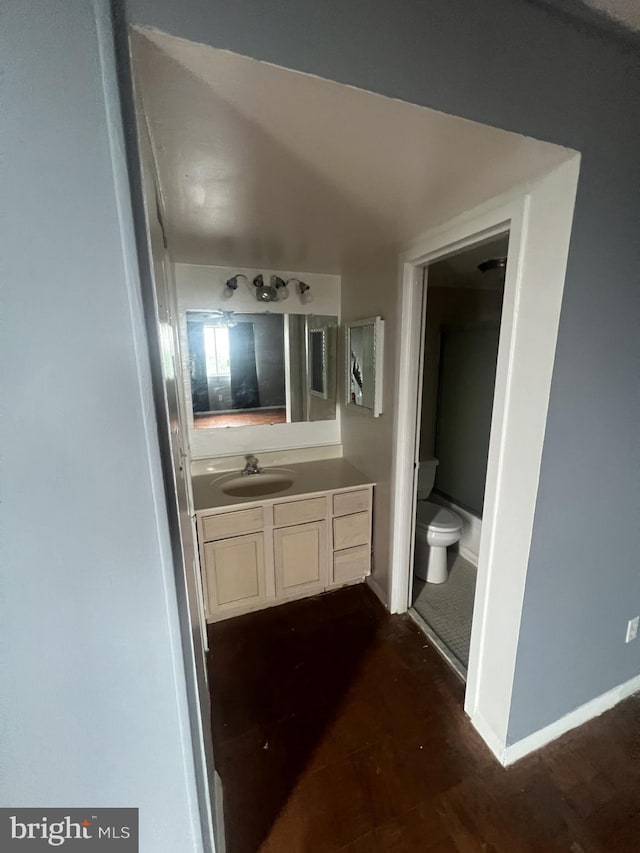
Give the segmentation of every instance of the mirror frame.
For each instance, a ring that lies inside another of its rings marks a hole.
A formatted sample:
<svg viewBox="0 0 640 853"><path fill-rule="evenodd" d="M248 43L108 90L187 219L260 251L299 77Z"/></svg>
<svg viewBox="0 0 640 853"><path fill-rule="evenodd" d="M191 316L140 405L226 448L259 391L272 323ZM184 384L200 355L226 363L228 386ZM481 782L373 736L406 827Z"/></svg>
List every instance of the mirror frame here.
<svg viewBox="0 0 640 853"><path fill-rule="evenodd" d="M347 408L375 417L379 417L383 410L382 402L383 386L384 350L384 321L381 316L345 323L345 404ZM374 391L373 408L355 404L351 400L350 390L351 386L351 345L350 341L351 329L371 325L374 333L373 346L373 371Z"/></svg>

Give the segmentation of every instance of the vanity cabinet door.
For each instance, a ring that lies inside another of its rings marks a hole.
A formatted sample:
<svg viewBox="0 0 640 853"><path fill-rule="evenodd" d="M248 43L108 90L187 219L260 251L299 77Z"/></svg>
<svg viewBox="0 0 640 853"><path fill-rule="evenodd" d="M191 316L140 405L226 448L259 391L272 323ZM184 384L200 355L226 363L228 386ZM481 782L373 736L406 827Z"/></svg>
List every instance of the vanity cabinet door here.
<svg viewBox="0 0 640 853"><path fill-rule="evenodd" d="M256 533L208 543L204 545L204 560L206 591L206 597L209 614L213 616L221 612L260 605L265 599L264 533Z"/></svg>
<svg viewBox="0 0 640 853"><path fill-rule="evenodd" d="M328 571L327 548L327 525L325 521L318 521L274 530L274 554L276 597L291 597L297 594L304 594L316 589L320 591L326 587Z"/></svg>

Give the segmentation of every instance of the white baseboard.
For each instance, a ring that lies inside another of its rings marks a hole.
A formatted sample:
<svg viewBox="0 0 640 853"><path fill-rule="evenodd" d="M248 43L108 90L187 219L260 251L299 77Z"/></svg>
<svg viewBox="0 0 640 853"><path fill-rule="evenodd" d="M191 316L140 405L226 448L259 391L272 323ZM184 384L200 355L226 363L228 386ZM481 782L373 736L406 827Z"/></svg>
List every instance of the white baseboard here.
<svg viewBox="0 0 640 853"><path fill-rule="evenodd" d="M462 545L459 545L458 549L458 553L465 559L477 568L478 560L478 554L474 552Z"/></svg>
<svg viewBox="0 0 640 853"><path fill-rule="evenodd" d="M481 716L476 715L470 719L472 723L498 761L505 767L514 763L560 737L569 731L599 716L633 694L640 690L640 675L639 675L588 702L554 722L509 746L505 745Z"/></svg>
<svg viewBox="0 0 640 853"><path fill-rule="evenodd" d="M376 595L387 610L389 610L389 600L386 592L374 576L372 574L365 578L365 581Z"/></svg>
<svg viewBox="0 0 640 853"><path fill-rule="evenodd" d="M633 694L640 690L640 674L639 675L588 702L540 730L507 747L503 752L503 763L506 767L551 742L569 731L602 714Z"/></svg>
<svg viewBox="0 0 640 853"><path fill-rule="evenodd" d="M494 756L498 760L500 764L505 765L505 758L506 750L501 738L495 733L491 727L481 715L476 714L470 717L472 724Z"/></svg>

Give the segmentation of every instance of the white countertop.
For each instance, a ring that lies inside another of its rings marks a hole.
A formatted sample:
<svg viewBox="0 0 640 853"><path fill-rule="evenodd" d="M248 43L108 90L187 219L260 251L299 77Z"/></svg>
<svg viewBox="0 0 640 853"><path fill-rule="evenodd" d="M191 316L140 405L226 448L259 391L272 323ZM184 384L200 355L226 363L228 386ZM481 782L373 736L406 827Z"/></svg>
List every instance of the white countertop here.
<svg viewBox="0 0 640 853"><path fill-rule="evenodd" d="M249 496L233 497L223 493L215 483L224 475L207 473L192 478L194 505L196 512L209 509L217 509L223 507L234 507L244 504L264 503L268 501L286 499L297 496L329 491L346 490L361 486L370 486L376 484L344 460L339 458L280 466L279 469L286 468L293 476L293 483L290 487L275 494L268 494L261 497ZM265 468L265 474L270 469Z"/></svg>

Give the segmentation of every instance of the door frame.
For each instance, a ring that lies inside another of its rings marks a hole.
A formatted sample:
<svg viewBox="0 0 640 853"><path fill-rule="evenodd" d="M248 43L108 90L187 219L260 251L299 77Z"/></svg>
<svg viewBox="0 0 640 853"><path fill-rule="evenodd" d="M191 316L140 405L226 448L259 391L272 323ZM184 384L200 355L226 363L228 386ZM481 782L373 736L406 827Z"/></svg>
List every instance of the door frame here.
<svg viewBox="0 0 640 853"><path fill-rule="evenodd" d="M551 383L579 169L580 154L574 154L552 172L424 234L399 259L398 326L396 373L397 381L392 500L393 531L389 599L391 612L405 612L410 605L415 525L415 509L425 323L426 265L504 232L510 232L488 458L485 497L464 711L501 763L507 763L507 737L510 706Z"/></svg>
<svg viewBox="0 0 640 853"><path fill-rule="evenodd" d="M136 97L129 41L129 32L123 8L116 3L104 42L114 50L113 73L118 95L112 109L120 109L124 137L117 139L118 160L126 170L123 180L128 186L127 212L135 233L137 269L139 277L139 295L146 335L153 397L148 403L155 418L165 494L156 497L164 501L173 574L166 578L168 595L173 595L178 625L173 639L177 653L181 653L180 666L175 666L176 688L179 699L185 693L184 719L180 720L184 738L185 773L188 785L193 778L193 790L188 792L195 833L199 827L199 836L193 836L205 853L213 853L217 848L224 849L224 833L221 784L214 763L211 724L211 703L206 664L207 630L204 614L197 547L192 560L186 560L178 495L179 481L184 481L184 514L190 519L185 525L187 538L195 537L191 483L188 475L189 453L183 442L184 400L177 386L170 403L165 386L170 377L164 359L162 324L158 302L160 291L157 282L152 241L152 220L155 214L158 227L163 228L161 213L148 193L152 188L157 191L157 175L146 176L142 153L142 134L148 129L140 127L136 106ZM163 234L164 252L157 254L168 297L164 309L171 318L175 315L174 289L167 285L173 273ZM176 335L172 332L170 349L174 349L170 372L174 374L180 352ZM151 169L155 170L155 157L151 151Z"/></svg>

